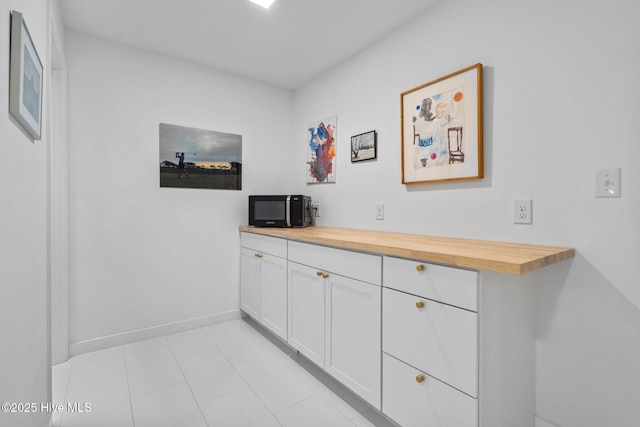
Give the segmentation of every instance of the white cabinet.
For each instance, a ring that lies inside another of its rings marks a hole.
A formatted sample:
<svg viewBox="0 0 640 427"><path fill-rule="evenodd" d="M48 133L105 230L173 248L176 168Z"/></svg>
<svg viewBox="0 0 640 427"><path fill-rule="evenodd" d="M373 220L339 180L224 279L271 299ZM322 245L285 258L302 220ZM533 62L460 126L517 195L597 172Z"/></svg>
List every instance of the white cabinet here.
<svg viewBox="0 0 640 427"><path fill-rule="evenodd" d="M535 389L532 303L534 275L514 276L484 271L475 271L386 256L383 260L383 413L403 426L517 427L532 427L535 414Z"/></svg>
<svg viewBox="0 0 640 427"><path fill-rule="evenodd" d="M421 425L474 427L478 425L478 373L479 353L477 299L478 277L477 272L389 257L384 257L383 320L383 346L384 356L383 377L385 386L383 412L404 426Z"/></svg>
<svg viewBox="0 0 640 427"><path fill-rule="evenodd" d="M381 391L381 273L381 257L373 255L289 241L289 344L375 407L380 409ZM377 282L371 284L363 279Z"/></svg>
<svg viewBox="0 0 640 427"><path fill-rule="evenodd" d="M282 339L287 340L287 277L286 240L270 237L241 233L241 284L240 289L241 309L246 313Z"/></svg>
<svg viewBox="0 0 640 427"><path fill-rule="evenodd" d="M383 332L384 342L383 351L474 397L478 396L478 314L435 301L385 288L383 288Z"/></svg>
<svg viewBox="0 0 640 427"><path fill-rule="evenodd" d="M574 256L574 249L567 248L319 227L300 229L257 229L242 226L242 309L265 325L282 323L283 303L288 307L288 343L354 392L402 426L457 427L533 427L535 415L535 352L533 298L534 284L549 277L536 275L539 269ZM288 272L283 279L267 280L266 255L284 260ZM266 283L278 283L268 292ZM283 282L288 288L288 294L283 293ZM279 313L280 317L266 313Z"/></svg>
<svg viewBox="0 0 640 427"><path fill-rule="evenodd" d="M288 314L287 303L287 259L277 257L266 254L261 258L261 301L260 322L267 328L284 340L286 340L287 334L287 318Z"/></svg>
<svg viewBox="0 0 640 427"><path fill-rule="evenodd" d="M377 409L381 408L381 287L379 286L330 273L327 282L328 301L327 308L325 370Z"/></svg>
<svg viewBox="0 0 640 427"><path fill-rule="evenodd" d="M250 316L256 320L260 319L261 280L260 269L261 264L259 256L261 254L252 249L245 248L241 248L240 297L241 309Z"/></svg>
<svg viewBox="0 0 640 427"><path fill-rule="evenodd" d="M288 333L288 343L319 366L324 367L325 311L325 282L322 276L322 272L315 268L290 262L288 275L289 281L288 286L289 290Z"/></svg>

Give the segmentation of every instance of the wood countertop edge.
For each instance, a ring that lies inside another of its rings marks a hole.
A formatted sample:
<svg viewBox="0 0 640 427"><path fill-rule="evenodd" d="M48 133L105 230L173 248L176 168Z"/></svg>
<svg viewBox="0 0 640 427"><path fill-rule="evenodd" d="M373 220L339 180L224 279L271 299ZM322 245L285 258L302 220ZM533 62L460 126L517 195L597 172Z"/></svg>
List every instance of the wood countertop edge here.
<svg viewBox="0 0 640 427"><path fill-rule="evenodd" d="M461 267L517 275L522 275L574 257L575 248L517 243L455 238L375 231L321 227L305 228L258 228L250 226L239 226L240 231L282 238L299 242L319 244L344 249L354 250ZM460 249L463 253L455 252ZM489 253L480 253L484 250ZM506 248L508 253L504 254Z"/></svg>

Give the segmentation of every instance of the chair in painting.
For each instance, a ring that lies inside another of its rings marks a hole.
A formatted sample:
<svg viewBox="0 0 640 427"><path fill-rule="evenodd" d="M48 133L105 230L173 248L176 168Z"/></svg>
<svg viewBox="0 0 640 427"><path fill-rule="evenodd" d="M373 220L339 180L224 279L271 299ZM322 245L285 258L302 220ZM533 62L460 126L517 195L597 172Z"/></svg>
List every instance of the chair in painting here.
<svg viewBox="0 0 640 427"><path fill-rule="evenodd" d="M461 125L457 127L448 128L448 135L449 157L449 164L452 164L456 162L464 162L464 154L462 144L463 129ZM451 137L453 132L453 138Z"/></svg>

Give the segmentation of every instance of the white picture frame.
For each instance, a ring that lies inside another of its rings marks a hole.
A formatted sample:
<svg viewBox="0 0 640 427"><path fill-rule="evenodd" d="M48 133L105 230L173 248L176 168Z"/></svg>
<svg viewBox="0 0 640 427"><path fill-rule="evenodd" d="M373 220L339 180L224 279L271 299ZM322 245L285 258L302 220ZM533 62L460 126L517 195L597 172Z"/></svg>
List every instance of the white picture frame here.
<svg viewBox="0 0 640 427"><path fill-rule="evenodd" d="M14 10L11 14L11 42L10 67L9 113L33 141L41 140L43 93L43 66L27 27L22 14Z"/></svg>

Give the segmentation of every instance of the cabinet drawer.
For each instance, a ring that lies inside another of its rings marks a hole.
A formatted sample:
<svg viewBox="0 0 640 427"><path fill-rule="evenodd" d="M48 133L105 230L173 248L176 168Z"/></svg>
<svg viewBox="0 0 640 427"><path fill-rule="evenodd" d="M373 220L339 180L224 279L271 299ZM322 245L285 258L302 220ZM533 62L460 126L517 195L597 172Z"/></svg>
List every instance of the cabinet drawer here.
<svg viewBox="0 0 640 427"><path fill-rule="evenodd" d="M289 260L341 275L374 284L380 286L382 278L382 261L381 256L368 254L352 251L337 249L319 245L302 243L289 240L288 247Z"/></svg>
<svg viewBox="0 0 640 427"><path fill-rule="evenodd" d="M273 237L250 233L241 232L240 240L241 246L251 249L258 252L270 254L278 257L285 258L287 257L287 240L285 239Z"/></svg>
<svg viewBox="0 0 640 427"><path fill-rule="evenodd" d="M383 279L384 286L423 297L443 302L477 312L478 302L477 290L478 286L478 272L456 268L385 256L384 258Z"/></svg>
<svg viewBox="0 0 640 427"><path fill-rule="evenodd" d="M383 350L387 353L472 396L478 397L478 317L477 313L389 289L383 287Z"/></svg>
<svg viewBox="0 0 640 427"><path fill-rule="evenodd" d="M435 427L478 427L478 400L471 397L388 355L383 353L383 413L404 427L422 427L426 426ZM421 374L425 379L419 383L416 378Z"/></svg>

